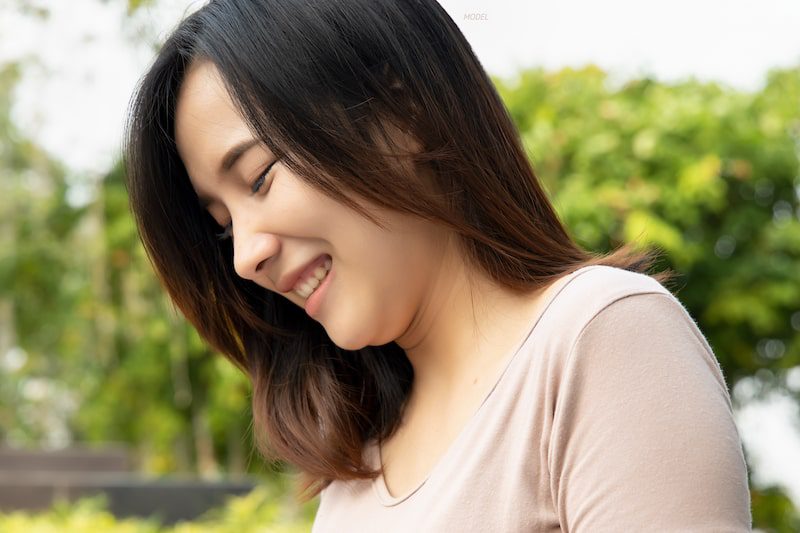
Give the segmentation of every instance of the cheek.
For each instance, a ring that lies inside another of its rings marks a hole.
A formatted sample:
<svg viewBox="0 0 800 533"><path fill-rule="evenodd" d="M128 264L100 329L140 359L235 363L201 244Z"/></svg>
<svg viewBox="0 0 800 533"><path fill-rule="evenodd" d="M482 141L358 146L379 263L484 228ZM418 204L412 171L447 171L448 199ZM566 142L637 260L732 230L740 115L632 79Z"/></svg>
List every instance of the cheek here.
<svg viewBox="0 0 800 533"><path fill-rule="evenodd" d="M378 345L394 340L406 330L424 302L429 290L433 268L430 255L426 254L423 249L416 249L403 242L390 241L386 239L372 253L365 256L365 263L359 271L361 281L355 279L352 284L358 287L356 291L359 295L364 320L375 325L374 333L380 337Z"/></svg>
<svg viewBox="0 0 800 533"><path fill-rule="evenodd" d="M382 303L384 308L404 305L420 299L426 292L432 279L438 274L437 261L441 251L427 226L396 217L388 217L386 231L363 219L350 219L350 224L342 228L344 234L333 237L347 276L347 281L359 295L367 301L374 299Z"/></svg>
<svg viewBox="0 0 800 533"><path fill-rule="evenodd" d="M320 208L317 202L300 188L288 180L276 181L267 193L266 210L271 223L275 228L276 232L289 236L313 236L314 233L318 233L326 218L325 210Z"/></svg>
<svg viewBox="0 0 800 533"><path fill-rule="evenodd" d="M329 313L322 322L331 340L343 349L358 349L368 346L379 346L395 340L406 331L421 304L425 285L422 265L407 254L393 241L381 234L366 232L362 225L360 233L354 233L355 239L350 239L348 245L334 239L333 243L340 246L337 257L339 261L337 277L332 287Z"/></svg>

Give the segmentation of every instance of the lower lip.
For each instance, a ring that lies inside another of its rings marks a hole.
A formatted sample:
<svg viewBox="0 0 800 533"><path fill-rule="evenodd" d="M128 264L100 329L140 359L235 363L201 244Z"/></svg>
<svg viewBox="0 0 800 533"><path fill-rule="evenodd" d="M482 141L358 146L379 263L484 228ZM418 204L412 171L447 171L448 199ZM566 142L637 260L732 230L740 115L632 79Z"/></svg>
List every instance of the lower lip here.
<svg viewBox="0 0 800 533"><path fill-rule="evenodd" d="M334 274L333 265L331 265L331 268L322 282L306 301L304 307L305 311L309 316L314 317L318 314L320 308L327 289Z"/></svg>

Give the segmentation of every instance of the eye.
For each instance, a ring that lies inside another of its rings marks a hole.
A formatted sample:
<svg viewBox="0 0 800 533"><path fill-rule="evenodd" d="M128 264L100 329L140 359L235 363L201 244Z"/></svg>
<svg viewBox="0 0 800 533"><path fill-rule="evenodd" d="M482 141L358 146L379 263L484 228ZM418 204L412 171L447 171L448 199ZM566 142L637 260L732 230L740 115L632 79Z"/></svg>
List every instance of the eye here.
<svg viewBox="0 0 800 533"><path fill-rule="evenodd" d="M255 194L259 191L265 181L271 170L274 166L280 159L277 159L271 163L259 176L251 186L251 192Z"/></svg>
<svg viewBox="0 0 800 533"><path fill-rule="evenodd" d="M259 192L273 167L281 159L276 159L265 169L253 183L251 186L251 192L254 194ZM232 236L232 223L229 223L224 226L223 232L215 234L216 238L221 241L228 239Z"/></svg>

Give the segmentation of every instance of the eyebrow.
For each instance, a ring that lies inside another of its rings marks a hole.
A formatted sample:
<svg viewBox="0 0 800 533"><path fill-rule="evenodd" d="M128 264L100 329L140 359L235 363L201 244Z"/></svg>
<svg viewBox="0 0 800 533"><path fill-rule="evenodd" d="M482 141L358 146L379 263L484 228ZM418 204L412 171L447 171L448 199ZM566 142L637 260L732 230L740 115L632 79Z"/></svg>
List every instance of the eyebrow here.
<svg viewBox="0 0 800 533"><path fill-rule="evenodd" d="M243 141L234 145L226 152L221 161L219 172L220 174L224 174L231 170L233 167L242 156L255 145L259 144L260 141L256 139L250 139L252 140ZM198 196L198 201L201 208L205 209L212 201L212 199L204 196Z"/></svg>
<svg viewBox="0 0 800 533"><path fill-rule="evenodd" d="M259 140L255 139L251 139L251 140L240 142L229 149L227 153L223 156L220 168L220 173L223 174L229 171L234 166L241 156L242 156L251 148L259 143Z"/></svg>

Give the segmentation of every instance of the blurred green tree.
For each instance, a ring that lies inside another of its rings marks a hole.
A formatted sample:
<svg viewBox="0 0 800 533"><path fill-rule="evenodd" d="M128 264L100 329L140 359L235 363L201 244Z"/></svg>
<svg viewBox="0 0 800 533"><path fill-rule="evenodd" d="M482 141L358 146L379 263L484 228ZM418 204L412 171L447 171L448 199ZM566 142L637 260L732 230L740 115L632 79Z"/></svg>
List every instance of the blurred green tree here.
<svg viewBox="0 0 800 533"><path fill-rule="evenodd" d="M260 462L250 462L249 409L249 384L245 378L207 348L192 328L176 313L155 279L141 247L129 212L120 164L97 182L87 178L68 180L66 170L20 133L10 119L11 99L19 68L10 64L0 71L0 133L4 141L0 153L0 245L0 373L0 440L15 445L63 445L73 440L95 442L120 441L133 445L144 469L152 472L195 471L208 477L227 472L261 471ZM70 201L70 187L92 187L91 201L78 205Z"/></svg>

